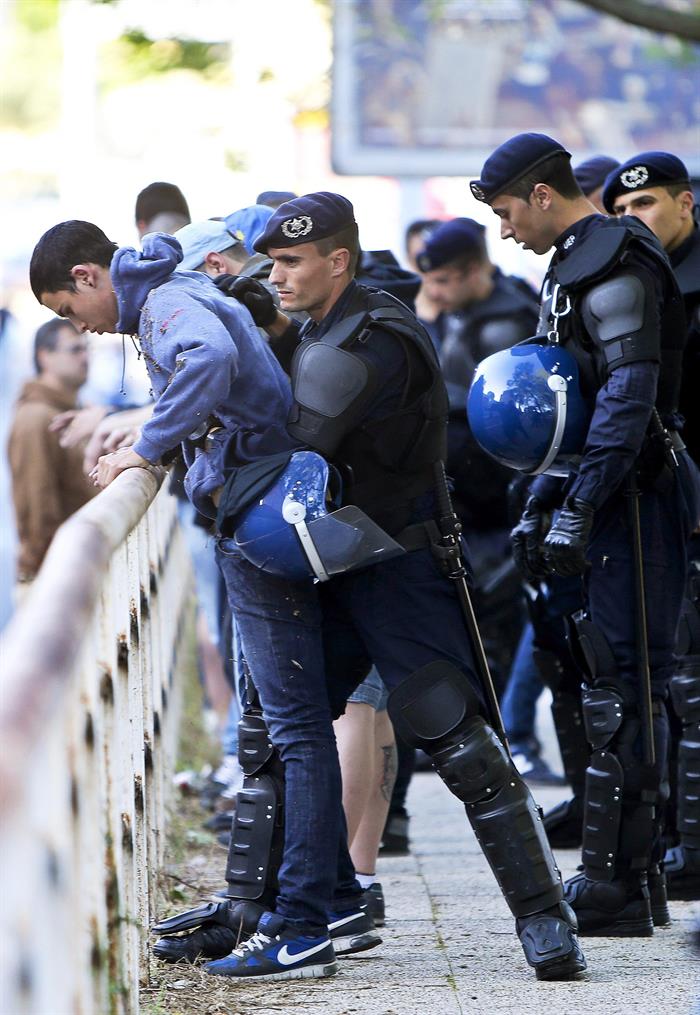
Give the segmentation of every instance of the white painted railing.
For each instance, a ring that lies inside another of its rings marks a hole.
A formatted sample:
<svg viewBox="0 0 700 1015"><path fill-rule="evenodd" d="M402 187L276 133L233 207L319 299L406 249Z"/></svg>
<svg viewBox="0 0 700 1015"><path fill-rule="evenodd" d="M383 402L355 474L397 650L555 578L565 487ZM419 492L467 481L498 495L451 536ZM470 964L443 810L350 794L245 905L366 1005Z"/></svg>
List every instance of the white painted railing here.
<svg viewBox="0 0 700 1015"><path fill-rule="evenodd" d="M156 874L161 858L165 803L173 767L179 712L178 656L190 601L189 561L176 519L174 499L161 487L163 472L130 469L60 528L31 591L0 639L0 1011L5 1015L135 1015L139 1010L139 984L146 975L146 932L154 914Z"/></svg>

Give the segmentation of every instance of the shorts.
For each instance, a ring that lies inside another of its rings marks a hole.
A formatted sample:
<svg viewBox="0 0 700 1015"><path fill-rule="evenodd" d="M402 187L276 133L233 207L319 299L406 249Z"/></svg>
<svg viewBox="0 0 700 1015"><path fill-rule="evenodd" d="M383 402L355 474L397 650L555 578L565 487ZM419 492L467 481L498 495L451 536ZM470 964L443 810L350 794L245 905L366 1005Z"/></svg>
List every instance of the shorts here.
<svg viewBox="0 0 700 1015"><path fill-rule="evenodd" d="M348 699L348 703L363 703L368 704L376 711L381 711L387 709L388 692L376 668L373 665L364 681L358 686Z"/></svg>

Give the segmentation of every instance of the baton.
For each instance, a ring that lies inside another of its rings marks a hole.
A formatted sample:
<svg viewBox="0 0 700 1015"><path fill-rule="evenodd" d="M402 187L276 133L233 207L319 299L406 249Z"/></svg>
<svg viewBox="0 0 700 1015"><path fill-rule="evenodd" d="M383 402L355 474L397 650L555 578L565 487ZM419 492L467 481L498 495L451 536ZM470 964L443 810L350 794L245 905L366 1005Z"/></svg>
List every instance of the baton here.
<svg viewBox="0 0 700 1015"><path fill-rule="evenodd" d="M466 578L467 573L462 556L459 537L462 528L453 508L443 462L439 461L434 464L435 484L440 517L439 526L441 537L439 547L442 551L440 558L447 575L454 583L474 658L477 673L485 698L490 724L509 753L509 747L493 682L474 611Z"/></svg>
<svg viewBox="0 0 700 1015"><path fill-rule="evenodd" d="M640 686L639 690L642 725L644 760L646 765L655 765L655 753L653 723L653 714L647 631L647 625L639 501L640 495L634 465L628 473L626 494L628 506L628 516L631 529L635 587L635 635Z"/></svg>

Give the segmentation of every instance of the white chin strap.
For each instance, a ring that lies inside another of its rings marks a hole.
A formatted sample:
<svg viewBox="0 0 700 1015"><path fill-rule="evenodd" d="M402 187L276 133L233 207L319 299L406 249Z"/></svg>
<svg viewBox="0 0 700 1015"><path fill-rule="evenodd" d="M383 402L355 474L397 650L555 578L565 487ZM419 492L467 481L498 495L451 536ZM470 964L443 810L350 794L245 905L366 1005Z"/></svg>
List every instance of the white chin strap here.
<svg viewBox="0 0 700 1015"><path fill-rule="evenodd" d="M547 378L547 385L555 394L556 419L553 436L544 459L538 468L534 470L533 474L538 475L547 471L555 460L559 452L565 429L567 410L567 394L568 384L566 378L559 374L553 373ZM567 470L562 475L569 474Z"/></svg>
<svg viewBox="0 0 700 1015"><path fill-rule="evenodd" d="M289 524L294 526L300 540L302 548L306 556L310 566L316 577L321 582L328 581L331 577L324 568L323 563L314 543L305 520L306 514L306 507L287 494L282 506L282 517Z"/></svg>

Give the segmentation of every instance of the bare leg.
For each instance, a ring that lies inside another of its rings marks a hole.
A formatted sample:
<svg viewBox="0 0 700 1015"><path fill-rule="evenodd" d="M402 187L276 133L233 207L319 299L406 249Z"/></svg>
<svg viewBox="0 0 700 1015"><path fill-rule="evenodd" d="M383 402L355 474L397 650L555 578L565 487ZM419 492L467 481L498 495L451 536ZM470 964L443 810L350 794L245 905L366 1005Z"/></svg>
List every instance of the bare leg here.
<svg viewBox="0 0 700 1015"><path fill-rule="evenodd" d="M343 802L348 830L348 842L352 850L352 843L364 814L372 790L375 760L374 748L375 726L375 712L371 705L359 702L349 702L343 715L334 724L341 769L343 790Z"/></svg>

